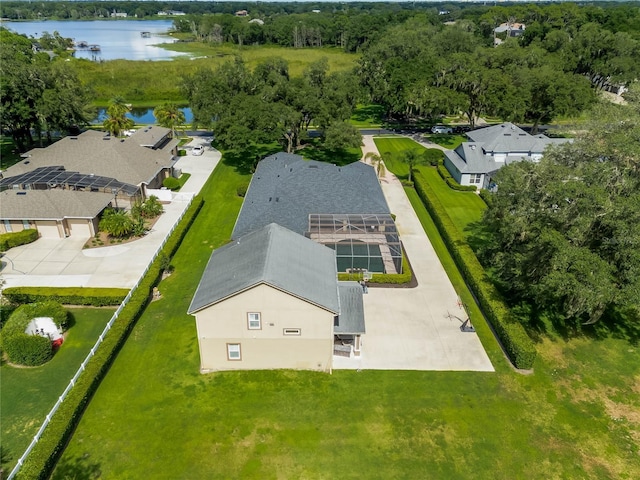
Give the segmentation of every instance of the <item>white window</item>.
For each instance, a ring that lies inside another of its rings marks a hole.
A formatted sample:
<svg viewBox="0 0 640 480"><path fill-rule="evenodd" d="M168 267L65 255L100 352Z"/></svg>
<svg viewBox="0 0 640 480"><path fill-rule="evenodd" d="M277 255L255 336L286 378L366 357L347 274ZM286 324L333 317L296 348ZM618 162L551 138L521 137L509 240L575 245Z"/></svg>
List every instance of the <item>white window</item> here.
<svg viewBox="0 0 640 480"><path fill-rule="evenodd" d="M10 233L12 232L12 228L11 224L9 220L4 220L5 232Z"/></svg>
<svg viewBox="0 0 640 480"><path fill-rule="evenodd" d="M228 343L227 346L227 354L228 360L233 361L237 361L241 360L241 345L239 344L232 344Z"/></svg>
<svg viewBox="0 0 640 480"><path fill-rule="evenodd" d="M301 334L301 329L297 328L287 328L283 329L283 335L288 336L300 336Z"/></svg>
<svg viewBox="0 0 640 480"><path fill-rule="evenodd" d="M30 224L28 220L22 220L23 225L23 229L30 229Z"/></svg>
<svg viewBox="0 0 640 480"><path fill-rule="evenodd" d="M248 313L248 329L250 330L254 330L261 329L261 318L260 313L252 312L253 313Z"/></svg>
<svg viewBox="0 0 640 480"><path fill-rule="evenodd" d="M480 184L481 182L482 174L471 174L470 177L470 183L473 184Z"/></svg>

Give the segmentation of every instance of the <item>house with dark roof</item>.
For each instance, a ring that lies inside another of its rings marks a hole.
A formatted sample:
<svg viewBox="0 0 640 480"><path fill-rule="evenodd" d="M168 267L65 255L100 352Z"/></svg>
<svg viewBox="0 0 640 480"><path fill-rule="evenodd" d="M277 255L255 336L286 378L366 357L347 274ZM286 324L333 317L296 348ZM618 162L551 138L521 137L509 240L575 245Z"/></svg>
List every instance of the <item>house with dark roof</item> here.
<svg viewBox="0 0 640 480"><path fill-rule="evenodd" d="M120 208L127 208L137 200L146 198L148 189L160 188L164 179L172 175L174 163L177 159L177 139L170 138L170 129L149 125L126 138L114 138L102 132L90 130L79 135L66 137L45 148L36 148L22 155L24 159L1 173L0 192L11 191L14 195L5 194L2 198L9 199L0 206L0 233L22 230L28 226L37 228L42 236L55 236L55 231L61 237L72 235L94 236L98 215L111 203ZM82 218L87 227L78 228L74 219ZM47 197L48 201L38 202L34 199ZM84 221L89 214L94 215L90 220ZM99 203L104 207L94 212ZM78 195L79 191L90 195Z"/></svg>
<svg viewBox="0 0 640 480"><path fill-rule="evenodd" d="M296 154L277 153L262 160L258 165L250 184L232 234L235 239L271 223L275 223L333 249L336 253L338 272L367 270L371 272L402 273L402 253L399 235L374 168L361 162L341 166L305 159Z"/></svg>
<svg viewBox="0 0 640 480"><path fill-rule="evenodd" d="M206 267L187 313L195 316L201 363L201 372L284 368L331 371L334 352L360 354L360 337L364 332L364 316L361 286L354 282L337 282L335 252L282 226L272 223L237 237L230 243L213 252Z"/></svg>
<svg viewBox="0 0 640 480"><path fill-rule="evenodd" d="M528 161L539 162L548 146L571 142L571 139L561 138L550 138L542 134L531 135L510 122L478 129L465 133L470 141L464 142L454 150L445 151L444 165L455 180L462 185L474 185L480 188L490 188L493 184L492 175L505 165L518 161Z"/></svg>

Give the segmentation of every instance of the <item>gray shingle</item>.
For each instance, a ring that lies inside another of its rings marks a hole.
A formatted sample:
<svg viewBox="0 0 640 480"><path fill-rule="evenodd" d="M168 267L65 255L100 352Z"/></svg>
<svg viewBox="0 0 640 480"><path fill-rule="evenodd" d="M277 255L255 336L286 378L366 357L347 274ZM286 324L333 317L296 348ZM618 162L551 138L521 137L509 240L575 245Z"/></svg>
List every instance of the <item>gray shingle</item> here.
<svg viewBox="0 0 640 480"><path fill-rule="evenodd" d="M51 219L60 220L67 218L82 218L91 219L97 216L113 199L113 195L104 193L63 190L52 189L54 190L7 190L0 193L0 219L15 220L47 220Z"/></svg>
<svg viewBox="0 0 640 480"><path fill-rule="evenodd" d="M308 217L310 213L355 214L386 214L390 212L375 172L371 166L358 162L343 167L311 160L307 161L298 155L279 153L261 160L254 174L231 238L237 238L247 233L270 223L276 223L302 235L308 229Z"/></svg>
<svg viewBox="0 0 640 480"><path fill-rule="evenodd" d="M28 158L2 172L4 177L17 176L39 167L50 166L64 166L66 170L113 178L125 183L136 185L148 182L160 171L171 166L173 157L171 150L177 144L177 140L170 140L159 149L154 149L141 146L140 142L148 140L144 131L123 139L108 136L103 132L88 130L76 137L68 136L45 148L37 148L27 152ZM155 127L156 136L169 129Z"/></svg>
<svg viewBox="0 0 640 480"><path fill-rule="evenodd" d="M213 252L201 279L188 311L190 314L260 284L266 284L321 307L336 314L339 312L339 303L335 257L334 251L276 224L271 224L237 239Z"/></svg>
<svg viewBox="0 0 640 480"><path fill-rule="evenodd" d="M338 321L338 325L334 325L334 334L365 334L365 326L363 300L363 291L362 287L358 282L344 282L338 282L338 286L340 299L340 313Z"/></svg>

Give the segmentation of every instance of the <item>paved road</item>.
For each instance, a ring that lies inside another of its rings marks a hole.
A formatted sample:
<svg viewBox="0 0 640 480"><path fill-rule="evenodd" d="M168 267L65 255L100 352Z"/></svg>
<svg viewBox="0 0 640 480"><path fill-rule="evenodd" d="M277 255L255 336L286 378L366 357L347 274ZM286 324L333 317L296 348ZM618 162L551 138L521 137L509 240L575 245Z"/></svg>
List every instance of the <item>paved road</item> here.
<svg viewBox="0 0 640 480"><path fill-rule="evenodd" d="M1 276L5 281L5 286L69 286L129 288L133 287L172 227L188 205L188 198L199 192L220 159L220 153L208 146L211 141L211 137L199 137L191 143L207 145L203 156L181 156L175 166L192 175L182 188L177 200L163 206L165 211L148 234L143 238L127 244L91 249L81 249L87 239L70 237L63 239L52 239L42 238L33 243L9 250L2 260L2 271Z"/></svg>
<svg viewBox="0 0 640 480"><path fill-rule="evenodd" d="M334 369L438 370L479 371L495 371L476 333L460 331L460 325L466 318L464 312L458 305L458 297L414 211L399 180L388 171L380 183L392 213L396 214L396 224L419 285L413 289L383 288L370 288L364 298L366 333L363 337L363 352L360 358L334 357ZM370 151L378 153L372 136L364 136L363 155Z"/></svg>

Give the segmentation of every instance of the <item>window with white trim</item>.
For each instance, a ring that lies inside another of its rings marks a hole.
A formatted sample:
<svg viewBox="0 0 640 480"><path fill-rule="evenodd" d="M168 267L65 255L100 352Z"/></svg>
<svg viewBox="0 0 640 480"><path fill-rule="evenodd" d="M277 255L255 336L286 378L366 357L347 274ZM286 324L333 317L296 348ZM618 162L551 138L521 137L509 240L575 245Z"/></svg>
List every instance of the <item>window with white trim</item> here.
<svg viewBox="0 0 640 480"><path fill-rule="evenodd" d="M28 229L32 228L30 226L30 222L27 220L22 220L23 225L23 229Z"/></svg>
<svg viewBox="0 0 640 480"><path fill-rule="evenodd" d="M471 174L470 177L470 183L473 184L480 184L481 182L482 174Z"/></svg>
<svg viewBox="0 0 640 480"><path fill-rule="evenodd" d="M301 334L301 329L299 328L287 328L283 329L283 335L288 336L300 336Z"/></svg>
<svg viewBox="0 0 640 480"><path fill-rule="evenodd" d="M247 318L248 328L250 330L257 330L261 329L261 317L260 313L256 312L251 312L247 314Z"/></svg>
<svg viewBox="0 0 640 480"><path fill-rule="evenodd" d="M11 233L13 232L11 222L8 220L4 220L5 232L7 233Z"/></svg>
<svg viewBox="0 0 640 480"><path fill-rule="evenodd" d="M240 361L241 359L241 344L235 344L227 343L227 356L228 360L233 361Z"/></svg>

